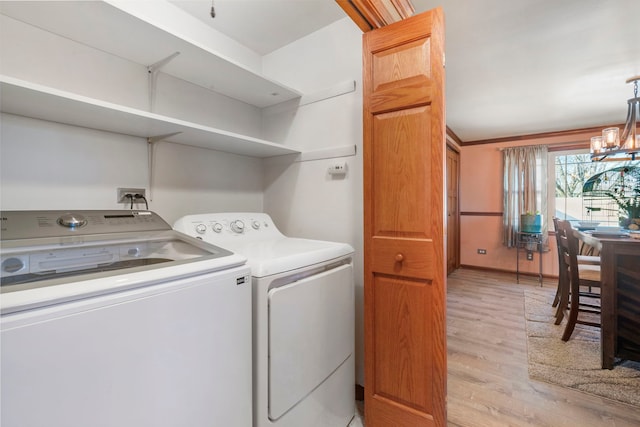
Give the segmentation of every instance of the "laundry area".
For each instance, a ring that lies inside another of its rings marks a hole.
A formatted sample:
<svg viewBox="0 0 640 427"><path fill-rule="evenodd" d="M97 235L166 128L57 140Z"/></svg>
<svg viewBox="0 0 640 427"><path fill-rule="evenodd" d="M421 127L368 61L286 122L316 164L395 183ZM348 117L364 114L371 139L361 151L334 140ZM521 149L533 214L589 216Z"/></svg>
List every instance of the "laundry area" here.
<svg viewBox="0 0 640 427"><path fill-rule="evenodd" d="M215 19L211 1L126 1L0 2L0 158L1 260L2 395L0 424L7 427L142 426L346 426L354 421L356 384L364 384L362 316L362 32L334 2L320 2L329 24L270 50L257 52L208 25L207 20L224 18L226 1L215 2Z"/></svg>

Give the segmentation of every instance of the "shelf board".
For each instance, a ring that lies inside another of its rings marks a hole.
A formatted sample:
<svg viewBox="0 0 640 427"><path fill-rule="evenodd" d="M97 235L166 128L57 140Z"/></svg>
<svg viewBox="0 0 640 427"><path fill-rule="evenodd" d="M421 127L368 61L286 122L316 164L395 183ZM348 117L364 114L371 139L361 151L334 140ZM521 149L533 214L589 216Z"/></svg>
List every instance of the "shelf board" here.
<svg viewBox="0 0 640 427"><path fill-rule="evenodd" d="M123 9L126 4L118 6L118 2L90 1L53 2L45 1L1 1L0 13L47 31L145 66L149 66L179 51L178 56L161 68L162 72L241 101L262 108L298 98L302 95L295 90L265 77L217 52L210 46L213 35L206 32L213 31L192 16L183 16L184 12L172 5L150 2L142 5L150 9L132 9L131 14ZM183 25L182 34L171 19L167 20L166 15L174 9L164 9L174 7L175 22L180 18Z"/></svg>
<svg viewBox="0 0 640 427"><path fill-rule="evenodd" d="M272 142L177 119L114 104L23 81L6 76L0 76L0 100L2 112L22 116L98 130L145 138L178 133L165 139L170 142L216 150L247 156L264 158L288 154L299 154L300 152Z"/></svg>

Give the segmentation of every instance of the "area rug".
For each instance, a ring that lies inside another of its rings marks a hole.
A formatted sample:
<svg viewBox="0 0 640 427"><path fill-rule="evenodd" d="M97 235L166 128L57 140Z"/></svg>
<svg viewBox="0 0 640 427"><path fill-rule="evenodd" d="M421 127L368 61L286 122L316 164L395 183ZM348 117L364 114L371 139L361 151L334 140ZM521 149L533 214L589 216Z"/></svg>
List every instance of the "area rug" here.
<svg viewBox="0 0 640 427"><path fill-rule="evenodd" d="M531 379L540 380L632 405L640 407L640 363L628 361L617 364L613 370L601 369L600 328L583 325L577 325L569 341L564 343L561 339L566 320L559 325L554 325L554 317L555 309L551 306L554 296L553 292L542 290L525 290L525 312L528 358L528 372Z"/></svg>

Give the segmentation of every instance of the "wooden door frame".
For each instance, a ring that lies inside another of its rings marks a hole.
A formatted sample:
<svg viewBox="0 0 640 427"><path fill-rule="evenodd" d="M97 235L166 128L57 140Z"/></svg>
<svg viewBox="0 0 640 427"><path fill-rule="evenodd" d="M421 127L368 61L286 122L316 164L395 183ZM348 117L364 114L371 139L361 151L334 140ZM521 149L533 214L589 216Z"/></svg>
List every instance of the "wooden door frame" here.
<svg viewBox="0 0 640 427"><path fill-rule="evenodd" d="M364 33L374 29L383 27L390 24L407 18L413 16L415 10L410 0L335 0L346 13L358 26Z"/></svg>
<svg viewBox="0 0 640 427"><path fill-rule="evenodd" d="M447 137L446 149L451 150L457 154L458 158L457 179L456 198L457 202L456 215L456 238L457 242L456 247L456 262L453 270L460 268L461 263L460 262L460 210L460 158L461 154L460 147L450 142ZM447 252L449 250L447 247ZM448 232L448 226L447 229Z"/></svg>

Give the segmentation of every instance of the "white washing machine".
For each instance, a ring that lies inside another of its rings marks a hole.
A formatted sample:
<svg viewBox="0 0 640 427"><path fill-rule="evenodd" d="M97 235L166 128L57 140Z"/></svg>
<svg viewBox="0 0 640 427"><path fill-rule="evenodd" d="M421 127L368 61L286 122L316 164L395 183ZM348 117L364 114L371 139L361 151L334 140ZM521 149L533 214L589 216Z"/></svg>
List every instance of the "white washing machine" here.
<svg viewBox="0 0 640 427"><path fill-rule="evenodd" d="M278 230L270 217L263 213L214 213L185 216L174 223L174 229L226 248L247 257L252 273L253 301L253 331L254 427L341 427L349 424L354 415L354 298L352 257L354 249L348 244L286 237Z"/></svg>
<svg viewBox="0 0 640 427"><path fill-rule="evenodd" d="M251 425L252 379L251 296L250 271L245 258L175 231L157 215L148 211L12 211L1 213L2 231L0 251L1 293L1 426L6 427L25 427L222 426L247 427Z"/></svg>

